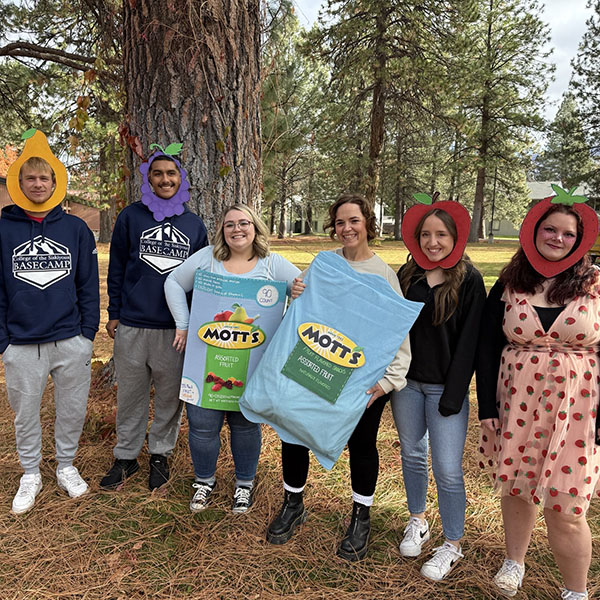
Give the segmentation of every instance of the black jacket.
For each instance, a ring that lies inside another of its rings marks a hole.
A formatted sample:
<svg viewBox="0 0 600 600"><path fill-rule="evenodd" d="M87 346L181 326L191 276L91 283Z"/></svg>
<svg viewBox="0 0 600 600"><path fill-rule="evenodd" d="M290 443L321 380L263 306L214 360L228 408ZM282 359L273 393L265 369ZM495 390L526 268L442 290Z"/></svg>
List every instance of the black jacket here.
<svg viewBox="0 0 600 600"><path fill-rule="evenodd" d="M434 300L434 289L427 283L424 270L417 268L406 294L407 299L424 303L425 305L410 332L412 358L407 377L422 383L443 384L445 388L440 400L439 410L442 415L447 416L460 412L474 371L476 348L482 313L486 295L482 275L468 262L466 274L459 291L458 308L447 321L437 326L433 326ZM399 269L398 276L406 266Z"/></svg>

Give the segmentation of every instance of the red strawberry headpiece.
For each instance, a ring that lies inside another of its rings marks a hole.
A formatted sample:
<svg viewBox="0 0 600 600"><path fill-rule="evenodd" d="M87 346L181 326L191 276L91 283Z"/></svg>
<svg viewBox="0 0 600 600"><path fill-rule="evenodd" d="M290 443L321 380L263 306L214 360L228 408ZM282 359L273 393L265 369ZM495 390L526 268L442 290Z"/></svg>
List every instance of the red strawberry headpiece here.
<svg viewBox="0 0 600 600"><path fill-rule="evenodd" d="M436 201L440 192L436 192L432 197L426 194L413 194L418 203L407 210L402 221L401 232L403 241L416 263L425 270L431 270L437 267L448 269L454 267L463 256L467 241L471 222L468 210L456 201ZM436 262L429 260L421 249L419 240L415 239L414 234L418 225L424 217L435 209L446 212L456 224L457 236L454 247L450 254L440 261Z"/></svg>
<svg viewBox="0 0 600 600"><path fill-rule="evenodd" d="M521 226L519 237L522 248L531 266L539 273L545 277L552 277L562 272L577 263L593 246L598 235L598 218L594 210L586 204L587 197L573 194L576 188L571 188L568 192L557 185L552 184L552 188L556 194L537 203L528 212ZM563 204L573 209L581 218L583 226L583 234L576 249L563 259L556 261L549 261L540 254L535 245L535 233L538 223L553 204Z"/></svg>

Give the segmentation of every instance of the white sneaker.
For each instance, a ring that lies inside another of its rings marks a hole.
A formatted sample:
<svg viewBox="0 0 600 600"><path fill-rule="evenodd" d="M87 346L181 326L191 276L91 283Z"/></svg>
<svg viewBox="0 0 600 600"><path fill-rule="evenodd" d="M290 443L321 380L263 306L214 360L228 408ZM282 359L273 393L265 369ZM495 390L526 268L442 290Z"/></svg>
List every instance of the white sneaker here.
<svg viewBox="0 0 600 600"><path fill-rule="evenodd" d="M73 466L69 466L57 471L56 473L58 486L62 489L66 491L71 498L76 498L81 496L88 492L88 485L81 477L77 469Z"/></svg>
<svg viewBox="0 0 600 600"><path fill-rule="evenodd" d="M460 546L458 549L452 543L445 541L443 545L433 550L434 554L432 558L423 564L420 573L425 577L434 581L440 581L445 578L458 561L463 557Z"/></svg>
<svg viewBox="0 0 600 600"><path fill-rule="evenodd" d="M25 474L21 476L19 488L12 502L12 512L15 514L22 514L31 509L34 505L36 496L41 490L43 486L41 476L38 472L38 474Z"/></svg>
<svg viewBox="0 0 600 600"><path fill-rule="evenodd" d="M577 592L566 589L563 588L561 592L561 600L588 600L588 595L587 591L583 592Z"/></svg>
<svg viewBox="0 0 600 600"><path fill-rule="evenodd" d="M404 530L403 538L399 546L399 549L402 556L409 557L416 557L421 553L422 545L430 539L430 534L427 521L423 521L416 517L411 517L407 525Z"/></svg>
<svg viewBox="0 0 600 600"><path fill-rule="evenodd" d="M505 559L503 565L493 578L493 581L500 593L505 596L510 597L515 596L519 589L521 588L525 570L524 565L510 559Z"/></svg>

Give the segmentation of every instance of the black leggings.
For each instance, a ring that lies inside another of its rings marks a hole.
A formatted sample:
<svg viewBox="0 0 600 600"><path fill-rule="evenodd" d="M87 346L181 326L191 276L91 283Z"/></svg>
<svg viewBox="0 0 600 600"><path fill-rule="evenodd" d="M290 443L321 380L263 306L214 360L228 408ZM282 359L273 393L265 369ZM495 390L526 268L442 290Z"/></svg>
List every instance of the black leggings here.
<svg viewBox="0 0 600 600"><path fill-rule="evenodd" d="M389 393L377 399L363 414L348 442L352 490L359 495L372 496L375 491L379 467L379 458L377 448L377 435L383 410L389 398ZM306 484L309 468L309 449L305 446L286 443L282 441L282 465L284 482L289 486L295 488L302 488Z"/></svg>

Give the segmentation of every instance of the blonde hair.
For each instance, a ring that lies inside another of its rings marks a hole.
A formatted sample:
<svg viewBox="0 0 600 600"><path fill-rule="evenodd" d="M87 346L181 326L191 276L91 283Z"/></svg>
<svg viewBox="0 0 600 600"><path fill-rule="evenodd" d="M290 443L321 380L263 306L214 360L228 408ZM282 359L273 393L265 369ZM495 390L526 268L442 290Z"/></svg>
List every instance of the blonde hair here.
<svg viewBox="0 0 600 600"><path fill-rule="evenodd" d="M22 173L25 168L31 171L39 171L51 174L53 183L56 183L55 173L51 166L44 158L36 156L30 156L21 166L19 172L19 182L21 182Z"/></svg>
<svg viewBox="0 0 600 600"><path fill-rule="evenodd" d="M214 258L222 262L229 259L231 255L231 251L225 240L223 229L225 218L228 212L232 210L236 210L244 213L253 224L255 231L255 237L253 241L253 254L251 259L255 257L262 258L266 257L269 253L268 229L266 225L254 210L244 204L235 204L228 207L223 211L222 216L218 224L214 242L213 253Z"/></svg>

